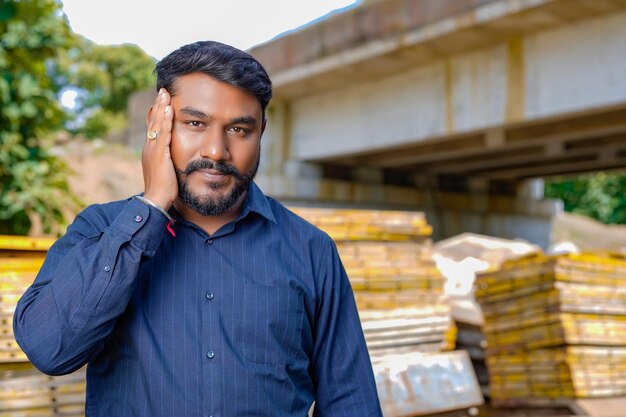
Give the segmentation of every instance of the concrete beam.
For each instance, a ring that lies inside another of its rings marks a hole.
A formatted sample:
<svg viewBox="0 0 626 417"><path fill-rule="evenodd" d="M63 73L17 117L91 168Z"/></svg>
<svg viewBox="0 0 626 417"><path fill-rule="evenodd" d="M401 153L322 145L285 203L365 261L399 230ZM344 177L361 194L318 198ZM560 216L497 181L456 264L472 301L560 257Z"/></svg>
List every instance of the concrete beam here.
<svg viewBox="0 0 626 417"><path fill-rule="evenodd" d="M369 3L330 17L316 24L254 48L249 51L267 67L273 79L276 97L293 98L328 90L340 86L396 73L446 57L496 44L512 37L518 37L573 21L615 11L625 7L623 0L476 0L472 1L450 0L388 0Z"/></svg>
<svg viewBox="0 0 626 417"><path fill-rule="evenodd" d="M536 165L557 163L561 161L584 158L595 158L599 152L610 153L601 149L626 146L626 109L614 108L598 113L575 114L567 118L554 118L528 123L519 123L506 128L487 129L484 133L477 132L470 136L462 136L419 142L412 146L389 150L380 150L370 154L335 159L343 164L352 165L365 164L387 168L409 168L417 172L426 172L432 174L471 174L497 168L527 165L527 170L532 171ZM608 161L607 157L602 157L599 161ZM606 168L612 168L613 164L609 163Z"/></svg>

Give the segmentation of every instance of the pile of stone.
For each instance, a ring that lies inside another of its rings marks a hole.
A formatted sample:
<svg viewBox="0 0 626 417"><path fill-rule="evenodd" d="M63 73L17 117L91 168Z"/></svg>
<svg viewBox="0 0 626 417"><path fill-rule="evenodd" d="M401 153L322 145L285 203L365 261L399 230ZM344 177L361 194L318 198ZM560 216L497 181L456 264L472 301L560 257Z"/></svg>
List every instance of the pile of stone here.
<svg viewBox="0 0 626 417"><path fill-rule="evenodd" d="M489 385L489 377L485 361L486 356L485 351L487 344L482 330L482 326L480 326L455 319L455 323L458 330L455 344L457 350L463 350L468 353L484 398L490 398Z"/></svg>
<svg viewBox="0 0 626 417"><path fill-rule="evenodd" d="M27 288L33 281L44 260L46 252L54 241L50 239L36 239L12 236L0 236L0 416L12 416L17 417L26 416L39 417L80 416L84 415L85 392L85 374L84 369L63 377L50 377L39 372L30 363L14 339L12 323L16 303Z"/></svg>
<svg viewBox="0 0 626 417"><path fill-rule="evenodd" d="M21 371L2 371L2 379L0 379L0 416L22 417L73 417L84 416L85 390L85 382L86 378L84 369L68 375L56 377L50 377L32 370L25 369Z"/></svg>
<svg viewBox="0 0 626 417"><path fill-rule="evenodd" d="M520 240L510 240L472 233L464 233L437 242L434 246L434 259L446 280L444 291L451 309L451 314L458 330L456 344L457 349L466 350L469 354L484 396L489 399L489 378L485 362L486 341L482 331L484 320L481 307L476 301L474 294L476 274L482 272L493 270L499 268L503 262L532 254L543 253L540 247Z"/></svg>
<svg viewBox="0 0 626 417"><path fill-rule="evenodd" d="M448 305L442 297L444 281L432 257L431 229L422 213L391 211L294 208L295 212L325 231L334 239L354 291L367 345L372 361L379 397L386 417L415 416L469 408L481 404L483 400L467 351L442 352L454 348L456 332Z"/></svg>
<svg viewBox="0 0 626 417"><path fill-rule="evenodd" d="M373 210L308 208L292 208L292 210L329 234L336 244L353 289L359 310L368 347L371 356L410 351L433 352L452 349L454 345L455 330L447 303L441 300L444 281L432 258L432 227L427 224L424 214L420 212Z"/></svg>
<svg viewBox="0 0 626 417"><path fill-rule="evenodd" d="M380 210L346 209L316 208L291 207L291 210L326 232L337 242L350 241L361 241L392 242L396 241L430 243L430 237L432 233L432 227L427 223L425 215L420 212Z"/></svg>
<svg viewBox="0 0 626 417"><path fill-rule="evenodd" d="M626 395L626 260L621 257L605 253L560 255L547 257L539 255L505 263L500 270L479 275L477 279L476 298L482 306L485 321L484 330L487 343L487 363L492 403L507 406L518 406L535 402L540 399L561 400Z"/></svg>

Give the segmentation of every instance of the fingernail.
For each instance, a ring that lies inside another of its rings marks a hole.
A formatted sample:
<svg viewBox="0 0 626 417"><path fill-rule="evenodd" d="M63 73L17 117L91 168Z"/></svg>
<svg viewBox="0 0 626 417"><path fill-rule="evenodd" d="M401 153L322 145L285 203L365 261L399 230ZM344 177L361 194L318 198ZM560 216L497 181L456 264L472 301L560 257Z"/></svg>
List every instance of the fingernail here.
<svg viewBox="0 0 626 417"><path fill-rule="evenodd" d="M171 108L170 106L166 106L164 111L166 112L164 113L168 113L171 109Z"/></svg>

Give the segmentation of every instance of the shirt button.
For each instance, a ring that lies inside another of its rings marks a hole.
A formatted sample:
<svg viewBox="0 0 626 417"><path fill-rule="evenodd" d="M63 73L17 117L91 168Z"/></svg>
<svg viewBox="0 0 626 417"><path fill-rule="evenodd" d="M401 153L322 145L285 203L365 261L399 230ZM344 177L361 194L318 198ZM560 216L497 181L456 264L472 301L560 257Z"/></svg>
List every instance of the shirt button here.
<svg viewBox="0 0 626 417"><path fill-rule="evenodd" d="M206 297L209 300L213 300L214 298L214 294L211 292L207 292Z"/></svg>
<svg viewBox="0 0 626 417"><path fill-rule="evenodd" d="M207 358L212 359L215 357L215 353L213 351L209 351L208 353L207 351Z"/></svg>
<svg viewBox="0 0 626 417"><path fill-rule="evenodd" d="M107 264L104 268L104 271L109 272L111 269L112 268L108 265Z"/></svg>
<svg viewBox="0 0 626 417"><path fill-rule="evenodd" d="M207 242L209 245L212 245L214 241L212 239L208 239Z"/></svg>
<svg viewBox="0 0 626 417"><path fill-rule="evenodd" d="M144 218L140 215L138 215L135 217L135 221L137 222L141 222L143 219Z"/></svg>

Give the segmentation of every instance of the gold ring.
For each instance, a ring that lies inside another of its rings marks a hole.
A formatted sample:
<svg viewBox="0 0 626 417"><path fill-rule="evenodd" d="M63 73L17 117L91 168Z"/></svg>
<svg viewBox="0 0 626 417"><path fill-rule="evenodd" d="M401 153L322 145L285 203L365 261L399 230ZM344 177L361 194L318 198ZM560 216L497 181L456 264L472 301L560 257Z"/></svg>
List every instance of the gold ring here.
<svg viewBox="0 0 626 417"><path fill-rule="evenodd" d="M147 138L150 140L156 140L159 134L159 132L155 130L149 130L147 133Z"/></svg>

